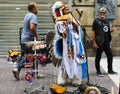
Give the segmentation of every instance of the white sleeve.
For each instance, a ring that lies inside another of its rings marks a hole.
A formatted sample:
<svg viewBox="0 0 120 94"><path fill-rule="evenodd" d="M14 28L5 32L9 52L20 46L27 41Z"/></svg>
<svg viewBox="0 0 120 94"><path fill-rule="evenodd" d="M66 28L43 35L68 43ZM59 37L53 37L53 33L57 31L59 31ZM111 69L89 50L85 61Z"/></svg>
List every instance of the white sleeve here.
<svg viewBox="0 0 120 94"><path fill-rule="evenodd" d="M66 29L63 23L64 22L57 22L55 28L55 29L57 33L62 33L66 31Z"/></svg>

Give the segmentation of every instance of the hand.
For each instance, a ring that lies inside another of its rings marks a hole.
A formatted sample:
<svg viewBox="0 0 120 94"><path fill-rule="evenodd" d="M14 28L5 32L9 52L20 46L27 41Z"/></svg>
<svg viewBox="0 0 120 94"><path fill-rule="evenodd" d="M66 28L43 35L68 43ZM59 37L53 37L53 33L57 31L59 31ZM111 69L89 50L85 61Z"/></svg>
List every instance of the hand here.
<svg viewBox="0 0 120 94"><path fill-rule="evenodd" d="M93 44L94 49L95 48L99 48L97 44L96 43L95 41Z"/></svg>
<svg viewBox="0 0 120 94"><path fill-rule="evenodd" d="M40 37L38 35L36 38L36 41L40 41Z"/></svg>
<svg viewBox="0 0 120 94"><path fill-rule="evenodd" d="M67 20L68 25L69 24L73 23L72 22L72 21L69 17Z"/></svg>
<svg viewBox="0 0 120 94"><path fill-rule="evenodd" d="M115 32L117 29L114 25L113 27L112 25L111 32Z"/></svg>
<svg viewBox="0 0 120 94"><path fill-rule="evenodd" d="M68 36L67 32L63 32L63 38L67 38Z"/></svg>

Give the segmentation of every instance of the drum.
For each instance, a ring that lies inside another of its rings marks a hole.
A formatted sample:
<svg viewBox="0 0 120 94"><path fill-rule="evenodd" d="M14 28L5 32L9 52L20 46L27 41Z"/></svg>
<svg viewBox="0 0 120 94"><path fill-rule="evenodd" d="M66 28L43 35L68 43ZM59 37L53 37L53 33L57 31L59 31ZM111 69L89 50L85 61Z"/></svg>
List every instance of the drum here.
<svg viewBox="0 0 120 94"><path fill-rule="evenodd" d="M44 49L46 46L46 42L44 41L29 41L31 42L26 42L25 44L27 48L31 48L31 46L33 50L35 50Z"/></svg>

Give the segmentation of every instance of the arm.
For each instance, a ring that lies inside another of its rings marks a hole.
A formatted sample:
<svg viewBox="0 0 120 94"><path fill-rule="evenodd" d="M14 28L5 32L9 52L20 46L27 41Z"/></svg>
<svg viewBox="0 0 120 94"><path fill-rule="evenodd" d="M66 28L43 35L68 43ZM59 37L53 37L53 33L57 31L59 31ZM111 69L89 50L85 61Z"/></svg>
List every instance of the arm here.
<svg viewBox="0 0 120 94"><path fill-rule="evenodd" d="M97 19L93 21L92 28L92 38L93 46L94 48L98 48L98 46L95 39L96 35L95 36L96 27L96 23Z"/></svg>
<svg viewBox="0 0 120 94"><path fill-rule="evenodd" d="M36 25L34 23L30 23L30 29L32 33L32 34L36 39L38 42L40 39L37 34L36 31Z"/></svg>
<svg viewBox="0 0 120 94"><path fill-rule="evenodd" d="M55 29L58 34L63 38L66 38L67 36L67 32L68 26L66 22L57 22L55 26Z"/></svg>
<svg viewBox="0 0 120 94"><path fill-rule="evenodd" d="M92 34L92 38L93 46L94 48L98 48L98 47L95 40L95 32L93 30Z"/></svg>

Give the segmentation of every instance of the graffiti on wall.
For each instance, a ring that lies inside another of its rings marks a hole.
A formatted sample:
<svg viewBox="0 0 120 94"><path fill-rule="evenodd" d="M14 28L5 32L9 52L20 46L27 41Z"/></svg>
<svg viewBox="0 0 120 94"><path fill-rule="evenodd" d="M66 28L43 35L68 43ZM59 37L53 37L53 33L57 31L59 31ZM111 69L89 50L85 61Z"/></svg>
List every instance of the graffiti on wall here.
<svg viewBox="0 0 120 94"><path fill-rule="evenodd" d="M117 16L117 0L96 0L95 9L95 18L98 18L97 14L98 16L98 9L102 7L106 7L107 9L107 18L110 19L115 19Z"/></svg>

